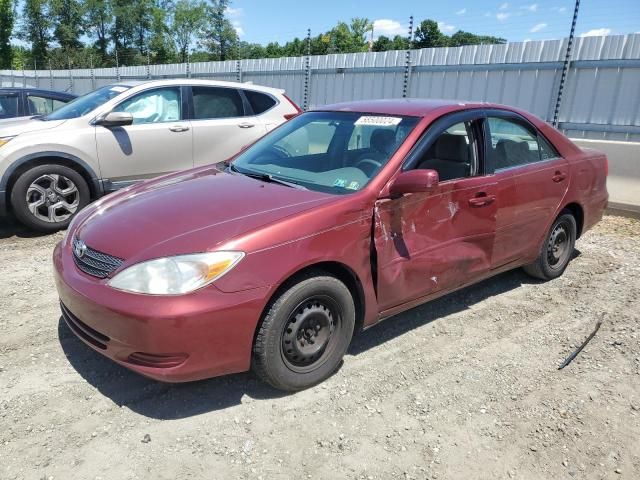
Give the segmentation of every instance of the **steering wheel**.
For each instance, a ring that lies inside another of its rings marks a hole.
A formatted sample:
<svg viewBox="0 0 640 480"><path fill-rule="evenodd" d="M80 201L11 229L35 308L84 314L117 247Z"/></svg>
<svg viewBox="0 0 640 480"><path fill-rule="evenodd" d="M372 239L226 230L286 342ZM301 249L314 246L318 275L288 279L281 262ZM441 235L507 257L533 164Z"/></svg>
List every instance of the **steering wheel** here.
<svg viewBox="0 0 640 480"><path fill-rule="evenodd" d="M370 175L378 168L382 167L382 163L376 160L369 158L364 158L355 163L355 167L363 171L365 174ZM364 169L363 166L367 166ZM371 171L369 172L369 168Z"/></svg>
<svg viewBox="0 0 640 480"><path fill-rule="evenodd" d="M274 152L277 152L277 156L280 158L289 158L292 156L291 155L284 147L276 145L272 145L271 148Z"/></svg>

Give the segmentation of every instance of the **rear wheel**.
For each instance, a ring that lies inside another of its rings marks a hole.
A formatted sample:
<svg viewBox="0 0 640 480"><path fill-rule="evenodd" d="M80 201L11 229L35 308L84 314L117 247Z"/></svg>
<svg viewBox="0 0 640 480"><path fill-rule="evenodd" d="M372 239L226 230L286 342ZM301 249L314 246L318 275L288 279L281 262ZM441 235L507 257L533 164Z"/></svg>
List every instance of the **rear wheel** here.
<svg viewBox="0 0 640 480"><path fill-rule="evenodd" d="M51 164L39 166L31 169L20 175L11 190L11 205L14 213L18 220L29 228L46 233L53 232L67 227L76 213L86 206L90 200L90 193L88 185L82 176L71 168L60 165Z"/></svg>
<svg viewBox="0 0 640 480"><path fill-rule="evenodd" d="M553 223L536 261L523 267L526 273L536 278L544 280L550 280L559 277L563 273L572 257L575 245L577 228L574 216L569 212L565 210L561 214Z"/></svg>
<svg viewBox="0 0 640 480"><path fill-rule="evenodd" d="M355 312L354 301L348 288L340 281L334 277L319 275L304 279L292 286L279 296L271 306L262 321L253 347L253 367L258 376L276 388L288 391L302 390L322 381L331 375L339 365L347 349L352 337L355 323Z"/></svg>

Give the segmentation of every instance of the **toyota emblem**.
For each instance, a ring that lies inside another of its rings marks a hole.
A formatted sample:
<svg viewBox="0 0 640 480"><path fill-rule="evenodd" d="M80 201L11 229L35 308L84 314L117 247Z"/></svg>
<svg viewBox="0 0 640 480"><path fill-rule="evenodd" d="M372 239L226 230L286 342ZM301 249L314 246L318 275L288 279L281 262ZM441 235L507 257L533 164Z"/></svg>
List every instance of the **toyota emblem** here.
<svg viewBox="0 0 640 480"><path fill-rule="evenodd" d="M77 240L74 244L74 254L75 254L77 258L82 258L86 255L87 248L86 244L82 241L81 240Z"/></svg>

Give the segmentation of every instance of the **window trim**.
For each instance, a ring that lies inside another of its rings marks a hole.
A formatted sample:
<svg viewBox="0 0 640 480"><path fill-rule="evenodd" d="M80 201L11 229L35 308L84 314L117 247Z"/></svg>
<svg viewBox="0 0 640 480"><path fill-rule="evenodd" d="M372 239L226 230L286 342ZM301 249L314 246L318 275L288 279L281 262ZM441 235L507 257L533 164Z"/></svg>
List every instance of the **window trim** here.
<svg viewBox="0 0 640 480"><path fill-rule="evenodd" d="M109 112L115 111L120 105L140 95L158 90L173 89L177 89L180 96L180 119L158 122L132 124L127 127L136 127L154 125L161 125L174 122L181 122L187 120L185 117L185 113L183 97L183 88L179 85L166 85L164 86L157 86L147 89L138 91L123 99L112 107Z"/></svg>
<svg viewBox="0 0 640 480"><path fill-rule="evenodd" d="M563 158L553 144L540 132L538 128L522 115L512 111L492 108L493 109L485 109L485 115L483 128L485 137L485 147L487 162L490 166L492 173L500 173L546 162L558 160ZM555 156L551 158L545 159L540 158L538 161L496 169L491 155L489 155L489 149L493 149L491 141L491 129L489 123L489 117L504 119L510 121L522 127L535 137L538 147L540 153L540 138L551 148Z"/></svg>
<svg viewBox="0 0 640 480"><path fill-rule="evenodd" d="M401 168L402 172L414 169L419 159L426 153L433 143L438 138L449 128L457 124L469 122L472 124L471 132L474 136L474 140L478 140L477 144L478 148L476 153L477 159L477 173L472 176L446 180L438 183L443 184L460 181L469 178L476 178L489 175L486 163L486 149L483 130L477 126L473 127L474 122L481 126L478 122L484 123L485 115L483 109L469 109L448 113L438 118L428 126L416 143L404 159Z"/></svg>
<svg viewBox="0 0 640 480"><path fill-rule="evenodd" d="M249 112L252 112L248 103L248 101L242 93L240 89L233 87L210 85L188 85L184 87L188 90L187 99L189 108L188 109L188 116L187 120L191 122L219 121L223 121L243 119L255 115L248 115ZM213 88L220 89L235 90L241 100L243 108L243 115L241 116L228 117L195 119L195 109L193 100L194 96L193 91L194 88Z"/></svg>

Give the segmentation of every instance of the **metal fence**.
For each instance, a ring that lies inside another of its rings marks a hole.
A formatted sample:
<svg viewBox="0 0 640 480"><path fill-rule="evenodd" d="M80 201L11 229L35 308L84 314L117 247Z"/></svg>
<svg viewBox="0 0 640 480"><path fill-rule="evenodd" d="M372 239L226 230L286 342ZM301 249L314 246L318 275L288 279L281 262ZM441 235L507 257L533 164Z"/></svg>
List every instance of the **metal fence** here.
<svg viewBox="0 0 640 480"><path fill-rule="evenodd" d="M409 57L408 85L404 84L407 56L405 51L397 51L215 62L72 70L0 71L1 86L33 86L73 92L83 94L100 86L122 80L187 77L249 82L282 88L302 106L306 98L309 107L348 100L401 97L407 87L407 96L496 102L521 107L548 121L552 120L567 43L567 39L517 43L411 50ZM640 140L640 34L578 38L573 50L559 115L560 127L575 137L618 140Z"/></svg>

